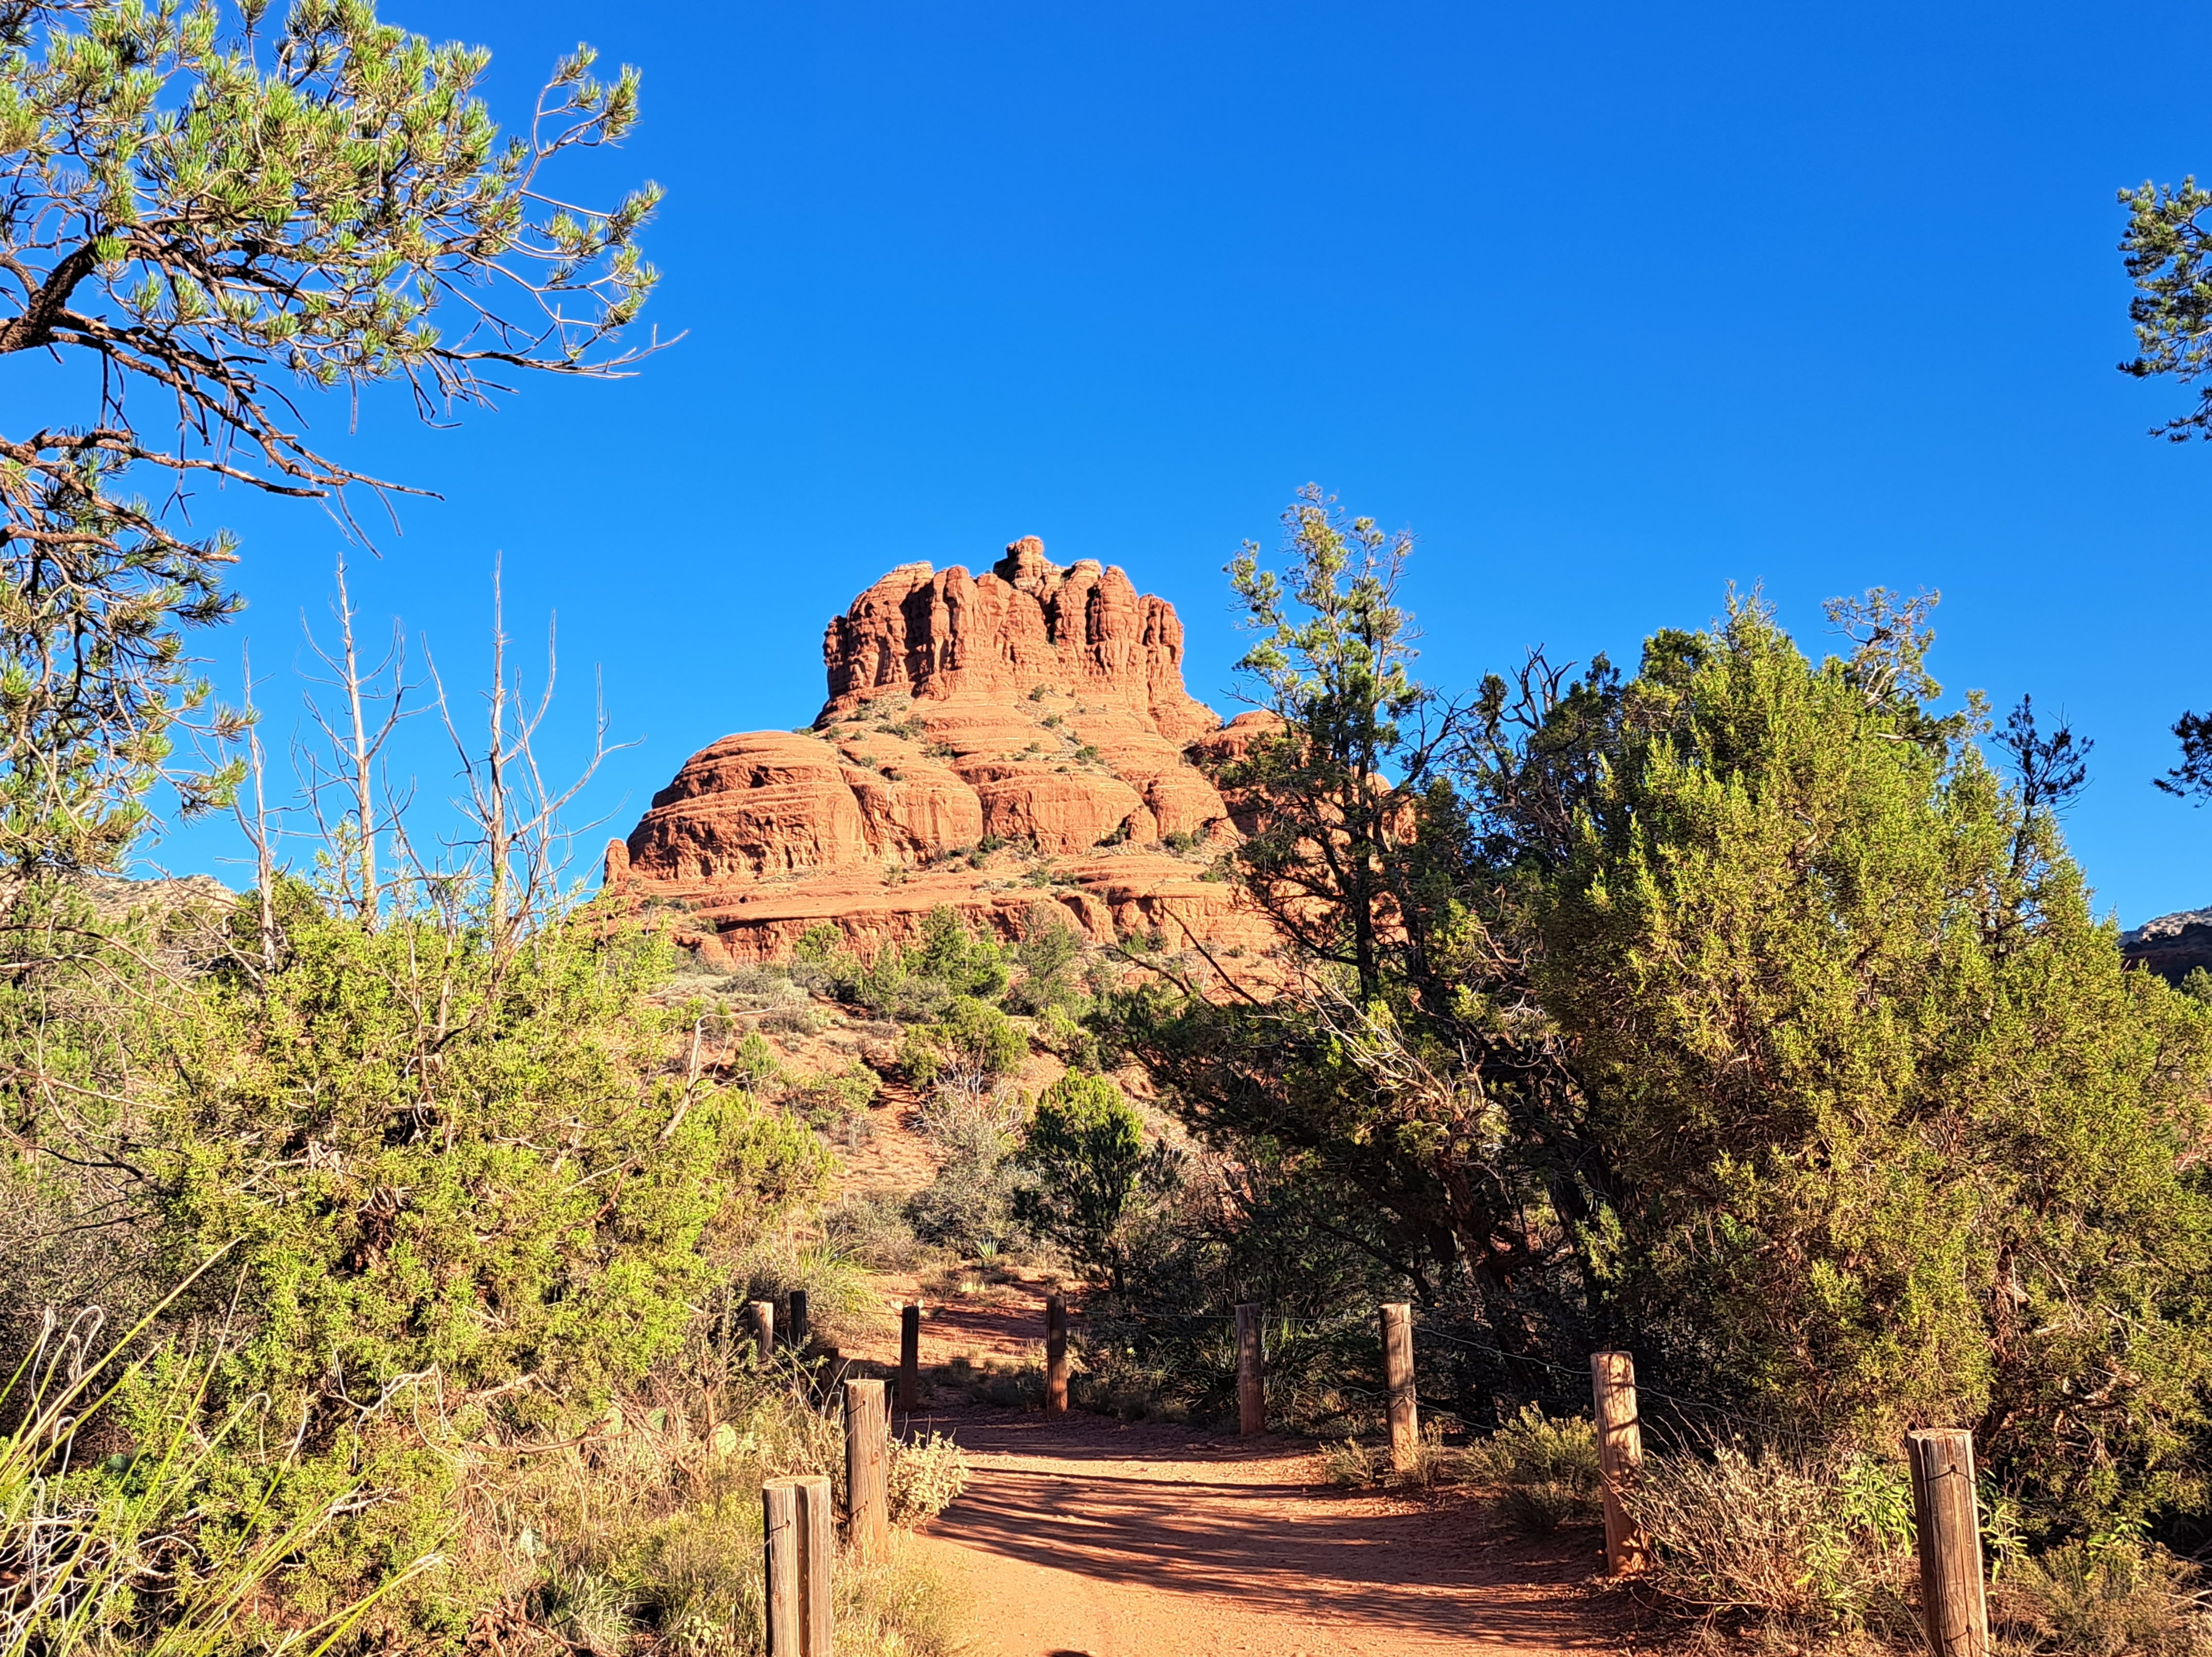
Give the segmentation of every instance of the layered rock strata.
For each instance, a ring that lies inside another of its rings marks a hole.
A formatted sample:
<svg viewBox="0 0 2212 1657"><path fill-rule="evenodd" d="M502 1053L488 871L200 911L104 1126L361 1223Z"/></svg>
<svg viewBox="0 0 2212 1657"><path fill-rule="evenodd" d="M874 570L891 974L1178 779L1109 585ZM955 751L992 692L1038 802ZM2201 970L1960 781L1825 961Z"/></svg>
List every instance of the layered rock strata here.
<svg viewBox="0 0 2212 1657"><path fill-rule="evenodd" d="M728 736L687 761L627 841L609 847L608 879L694 916L703 951L730 961L780 957L811 926L830 922L864 952L914 935L930 909L943 903L1004 936L1017 936L1049 904L1102 941L1139 933L1237 950L1267 948L1272 936L1211 868L1238 832L1232 810L1197 761L1231 754L1264 722L1249 714L1226 726L1183 687L1183 629L1169 603L1138 592L1122 570L1086 560L1060 568L1028 537L983 574L902 565L867 589L824 632L829 699L810 730Z"/></svg>

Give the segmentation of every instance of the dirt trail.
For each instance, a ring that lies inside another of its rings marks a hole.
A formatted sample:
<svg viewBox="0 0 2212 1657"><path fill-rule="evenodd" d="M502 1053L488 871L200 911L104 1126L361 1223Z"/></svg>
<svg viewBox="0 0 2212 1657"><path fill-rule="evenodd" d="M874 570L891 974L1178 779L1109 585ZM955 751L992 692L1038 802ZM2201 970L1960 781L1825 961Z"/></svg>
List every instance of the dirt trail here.
<svg viewBox="0 0 2212 1657"><path fill-rule="evenodd" d="M1513 1657L1632 1651L1636 1641L1615 1608L1587 1586L1598 1561L1594 1533L1534 1542L1500 1528L1474 1499L1341 1493L1327 1485L1310 1444L1270 1437L1247 1441L1171 1425L1132 1424L1078 1411L1056 1418L977 1405L942 1377L902 1430L945 1430L968 1451L974 1473L969 1489L921 1539L921 1545L970 1590L973 1657L1427 1657L1447 1651ZM896 1307L921 1300L921 1359L925 1373L965 1360L970 1373L1041 1361L1045 1276L974 1272L925 1285L909 1275L876 1273L887 1314L877 1329L849 1344L847 1356L896 1363ZM848 1187L885 1193L916 1189L932 1176L934 1161L915 1120L916 1101L902 1089L886 1089L872 1138L848 1154Z"/></svg>
<svg viewBox="0 0 2212 1657"><path fill-rule="evenodd" d="M1050 1421L1038 1414L956 1408L914 1421L951 1432L969 1453L975 1472L969 1491L939 1519L922 1545L970 1584L976 1657L1204 1657L1243 1652L1275 1657L1412 1657L1452 1651L1520 1654L1624 1651L1631 1642L1585 1583L1595 1563L1589 1536L1536 1544L1499 1532L1476 1502L1336 1493L1322 1484L1310 1448L1290 1441L1221 1439L1186 1428L1127 1424L1078 1413Z"/></svg>

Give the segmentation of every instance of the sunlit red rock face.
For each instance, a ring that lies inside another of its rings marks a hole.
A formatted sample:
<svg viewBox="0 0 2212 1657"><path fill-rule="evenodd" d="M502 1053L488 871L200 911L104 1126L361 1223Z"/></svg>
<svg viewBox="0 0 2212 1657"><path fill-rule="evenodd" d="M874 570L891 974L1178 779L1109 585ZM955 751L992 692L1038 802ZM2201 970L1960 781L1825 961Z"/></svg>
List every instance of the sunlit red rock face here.
<svg viewBox="0 0 2212 1657"><path fill-rule="evenodd" d="M1122 570L1085 560L1062 569L1029 537L984 574L902 565L860 595L824 634L829 700L810 731L732 735L691 757L627 841L609 847L608 881L681 905L713 928L707 951L736 960L779 957L810 927L828 920L864 950L912 936L940 902L1007 937L1019 935L1039 904L1055 906L1101 940L1143 933L1237 951L1266 948L1271 934L1209 868L1238 832L1231 810L1194 758L1236 751L1257 726L1249 714L1227 726L1183 689L1182 624L1165 600L1138 593Z"/></svg>

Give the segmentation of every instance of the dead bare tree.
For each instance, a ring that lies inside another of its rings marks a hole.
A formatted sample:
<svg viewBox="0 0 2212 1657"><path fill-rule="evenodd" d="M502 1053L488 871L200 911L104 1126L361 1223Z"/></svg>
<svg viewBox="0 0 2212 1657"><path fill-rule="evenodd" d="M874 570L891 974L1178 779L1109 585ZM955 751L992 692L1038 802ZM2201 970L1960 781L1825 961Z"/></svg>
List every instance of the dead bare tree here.
<svg viewBox="0 0 2212 1657"><path fill-rule="evenodd" d="M610 742L611 726L603 696L596 694L591 750L567 782L549 781L538 753L538 738L554 701L557 677L557 628L549 616L544 687L533 701L508 667L501 572L495 563L491 682L484 694L487 711L483 736L471 738L458 722L438 670L424 647L435 704L458 759L465 792L454 804L473 831L447 849L463 853L463 863L431 870L416 862L416 880L445 886L478 887L483 893L483 922L501 956L511 951L517 938L558 912L565 898L560 883L574 837L585 827L568 825L562 815L587 786L609 756L631 744Z"/></svg>
<svg viewBox="0 0 2212 1657"><path fill-rule="evenodd" d="M565 155L618 143L638 118L636 71L599 81L586 46L560 60L522 132L502 137L477 92L490 57L482 47L438 46L378 21L370 4L299 4L273 26L260 0L145 6L134 0L22 0L0 7L0 89L13 136L0 161L0 357L32 350L84 370L58 382L84 401L0 434L0 656L9 689L0 699L0 859L23 869L110 867L148 821L145 795L164 772L171 726L207 696L181 647L185 633L237 613L226 585L234 539L191 523L191 492L210 481L320 503L349 537L367 540L356 502L427 493L349 467L308 435L304 391L345 390L356 419L372 386L404 385L418 416L435 423L499 393L503 369L599 378L628 373L661 342L623 343L657 278L636 245L661 193L647 183L602 209L580 206L550 187ZM237 775L173 773L187 811L221 803Z"/></svg>
<svg viewBox="0 0 2212 1657"><path fill-rule="evenodd" d="M406 681L404 633L395 617L391 643L377 663L364 668L356 625L358 616L349 587L343 555L337 561L332 610L338 624L339 643L335 652L323 646L301 617L308 645L330 677L310 676L309 683L335 688L341 706L333 713L311 691L304 699L310 719L323 742L324 752L303 744L295 750L295 765L301 774L306 797L334 868L342 899L372 928L378 923L382 889L379 867L379 842L399 810L380 784L379 762L386 745L410 711L404 706L408 693L418 688ZM334 821L324 806L325 793L334 787L346 798L346 808Z"/></svg>

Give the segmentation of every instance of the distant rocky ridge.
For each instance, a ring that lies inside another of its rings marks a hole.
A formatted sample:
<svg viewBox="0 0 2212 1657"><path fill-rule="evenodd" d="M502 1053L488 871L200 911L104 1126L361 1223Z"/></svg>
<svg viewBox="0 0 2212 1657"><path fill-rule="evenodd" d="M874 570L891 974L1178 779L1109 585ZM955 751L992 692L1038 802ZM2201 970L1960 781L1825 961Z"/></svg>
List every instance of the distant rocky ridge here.
<svg viewBox="0 0 2212 1657"><path fill-rule="evenodd" d="M2156 918L2120 935L2121 951L2130 964L2142 966L2177 985L2192 969L2200 966L2212 971L2212 908L2173 913Z"/></svg>
<svg viewBox="0 0 2212 1657"><path fill-rule="evenodd" d="M1015 542L987 573L901 565L860 595L824 631L828 700L811 728L727 736L688 760L628 838L608 847L607 883L695 917L694 943L708 957L738 961L781 957L811 927L829 922L862 950L915 936L930 909L943 903L1004 937L1019 936L1039 904L1052 906L1099 940L1146 934L1178 946L1190 938L1239 954L1267 947L1273 936L1211 866L1239 835L1238 807L1211 782L1204 766L1238 753L1269 719L1249 713L1227 725L1184 689L1182 625L1166 600L1139 593L1123 570L1087 560L1056 567L1034 537Z"/></svg>

